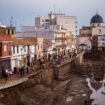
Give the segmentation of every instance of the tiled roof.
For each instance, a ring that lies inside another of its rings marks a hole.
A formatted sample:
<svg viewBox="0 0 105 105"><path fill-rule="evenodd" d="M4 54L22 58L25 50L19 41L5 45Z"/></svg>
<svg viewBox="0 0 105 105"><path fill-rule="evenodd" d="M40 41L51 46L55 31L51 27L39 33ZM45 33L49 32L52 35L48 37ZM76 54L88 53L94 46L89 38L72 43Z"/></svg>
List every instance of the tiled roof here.
<svg viewBox="0 0 105 105"><path fill-rule="evenodd" d="M35 45L37 41L37 39L35 38L14 38L13 41L14 45Z"/></svg>
<svg viewBox="0 0 105 105"><path fill-rule="evenodd" d="M1 35L0 33L0 41L13 41L11 36L9 35Z"/></svg>

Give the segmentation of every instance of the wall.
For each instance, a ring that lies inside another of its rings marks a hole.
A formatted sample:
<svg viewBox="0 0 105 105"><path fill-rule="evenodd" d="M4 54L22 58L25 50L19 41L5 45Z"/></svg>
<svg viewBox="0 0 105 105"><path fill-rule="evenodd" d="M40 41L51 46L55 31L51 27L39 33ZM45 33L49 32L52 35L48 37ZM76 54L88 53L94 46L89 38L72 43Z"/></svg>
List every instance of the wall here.
<svg viewBox="0 0 105 105"><path fill-rule="evenodd" d="M97 35L105 35L105 27L95 27L97 28L92 28L92 36Z"/></svg>
<svg viewBox="0 0 105 105"><path fill-rule="evenodd" d="M83 58L84 52L80 54L79 54L75 57L74 58L69 60L66 62L61 64L54 67L54 77L55 79L59 79L66 75L68 75L68 73L69 73L73 70L74 70L76 66L81 65L83 62Z"/></svg>
<svg viewBox="0 0 105 105"><path fill-rule="evenodd" d="M11 47L11 44L8 42L2 42L2 51L1 49L2 53L2 57L9 56L11 55L10 51Z"/></svg>
<svg viewBox="0 0 105 105"><path fill-rule="evenodd" d="M57 25L61 25L73 34L76 35L77 34L76 29L77 31L77 21L75 16L59 16L55 17L57 18L56 22L57 20Z"/></svg>
<svg viewBox="0 0 105 105"><path fill-rule="evenodd" d="M20 65L20 67L25 63L23 59L23 58L27 60L28 50L28 45L20 45L16 45L14 46L15 54L13 51L13 45L11 51L12 51L11 62L11 68L13 69L15 67L19 67ZM29 47L30 59L31 62L32 58L34 58L35 52L35 46L34 45L30 45ZM18 53L17 50L17 46L18 46Z"/></svg>

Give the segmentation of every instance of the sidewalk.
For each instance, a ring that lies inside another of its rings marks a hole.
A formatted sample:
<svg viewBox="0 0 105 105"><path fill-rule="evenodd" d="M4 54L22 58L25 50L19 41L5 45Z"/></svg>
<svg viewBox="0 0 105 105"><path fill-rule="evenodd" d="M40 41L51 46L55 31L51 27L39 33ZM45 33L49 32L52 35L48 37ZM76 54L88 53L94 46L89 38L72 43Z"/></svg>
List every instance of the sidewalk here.
<svg viewBox="0 0 105 105"><path fill-rule="evenodd" d="M22 77L20 78L11 78L6 81L4 80L0 81L0 90L6 89L20 84L28 80L28 78L26 77Z"/></svg>
<svg viewBox="0 0 105 105"><path fill-rule="evenodd" d="M42 70L40 70L36 72L32 72L23 76L24 77L20 77L17 75L18 76L15 75L7 79L9 80L5 81L4 79L0 80L0 90L6 89L20 84L28 80L29 78L30 77L36 75L37 75L42 72L44 71Z"/></svg>

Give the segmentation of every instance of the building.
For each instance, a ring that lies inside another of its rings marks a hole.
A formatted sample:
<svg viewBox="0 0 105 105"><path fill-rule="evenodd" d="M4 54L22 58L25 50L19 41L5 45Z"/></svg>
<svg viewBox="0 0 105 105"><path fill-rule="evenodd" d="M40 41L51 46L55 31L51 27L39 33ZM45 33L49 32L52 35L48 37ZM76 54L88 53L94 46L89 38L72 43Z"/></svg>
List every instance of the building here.
<svg viewBox="0 0 105 105"><path fill-rule="evenodd" d="M44 27L48 27L50 25L57 25L62 26L63 29L65 29L70 32L76 36L77 34L77 21L76 16L67 16L64 14L60 13L56 14L58 13L52 13L52 12L48 14L48 17L36 17L35 20L35 26L39 28Z"/></svg>
<svg viewBox="0 0 105 105"><path fill-rule="evenodd" d="M97 35L92 38L93 47L94 49L103 50L105 49L105 35Z"/></svg>
<svg viewBox="0 0 105 105"><path fill-rule="evenodd" d="M4 25L0 25L0 34L7 35L11 35L13 37L17 36L16 35L16 29L17 28L13 27L8 26L8 27Z"/></svg>
<svg viewBox="0 0 105 105"><path fill-rule="evenodd" d="M35 18L35 26L38 27L46 27L50 25L50 18L48 17L39 17Z"/></svg>
<svg viewBox="0 0 105 105"><path fill-rule="evenodd" d="M62 28L62 26L58 25L50 25L50 26L46 28L47 27L37 28L32 28L30 29L32 30L28 30L31 28L28 28L30 26L26 26L22 27L22 32L17 33L17 37L30 37L28 36L32 37L36 37L45 39L49 40L52 44L52 46L50 46L49 53L51 54L56 53L58 55L59 53L63 53L64 55L64 52L68 52L69 49L70 52L74 50L72 49L76 49L76 38L73 34L66 30L67 29ZM75 38L75 42L74 40Z"/></svg>
<svg viewBox="0 0 105 105"><path fill-rule="evenodd" d="M17 37L36 37L45 39L50 41L52 44L49 49L48 52L49 53L51 54L56 53L57 55L67 53L69 50L69 52L74 51L75 48L76 50L76 35L77 25L77 21L75 16L67 16L64 14L60 14L50 13L49 12L48 17L36 17L35 20L35 26L22 26L21 30L22 31L17 33Z"/></svg>
<svg viewBox="0 0 105 105"><path fill-rule="evenodd" d="M80 36L89 36L100 35L104 35L105 33L105 24L102 17L98 14L97 14L93 16L90 22L90 25L88 26L83 26L81 30L80 28Z"/></svg>
<svg viewBox="0 0 105 105"><path fill-rule="evenodd" d="M35 48L36 48L37 39L35 38L14 38L13 41L13 45L11 49L12 54L11 55L11 68L14 69L14 67L20 67L24 65L25 64L29 64L29 66L32 61L33 59L34 61L34 58L36 50Z"/></svg>
<svg viewBox="0 0 105 105"><path fill-rule="evenodd" d="M52 45L51 41L43 38L37 38L36 52L36 55L37 59L42 59L43 57L48 58L48 53L49 55L51 51L50 50L50 49Z"/></svg>
<svg viewBox="0 0 105 105"><path fill-rule="evenodd" d="M35 63L37 59L41 59L41 58L49 56L48 55L48 51L47 51L49 47L51 44L51 42L47 40L45 40L42 38L38 38L34 37L36 38L30 37L25 37L27 38L20 37L22 38L14 38L13 41L13 45L11 51L12 52L11 59L11 68L14 69L14 67L21 67L26 64L30 66L30 64L34 61Z"/></svg>
<svg viewBox="0 0 105 105"><path fill-rule="evenodd" d="M88 37L84 36L78 36L77 38L78 48L86 51L87 50L88 51L92 49L92 46L91 37L86 36Z"/></svg>
<svg viewBox="0 0 105 105"><path fill-rule="evenodd" d="M4 69L2 68L6 69L10 69L11 67L11 49L13 42L13 41L10 35L4 35L0 34L0 69Z"/></svg>
<svg viewBox="0 0 105 105"><path fill-rule="evenodd" d="M90 49L95 48L99 46L103 46L102 42L103 43L105 42L100 41L100 37L102 39L101 37L104 37L105 35L105 24L103 19L98 13L96 14L92 17L90 21L90 25L88 26L83 26L80 30L80 36L78 37L78 41L79 39L78 46L79 44L83 44L84 43L85 44L87 44L85 45L89 47L92 48ZM82 43L81 43L79 43L80 42L81 42L80 40L82 40L82 42ZM85 42L90 42L88 43Z"/></svg>

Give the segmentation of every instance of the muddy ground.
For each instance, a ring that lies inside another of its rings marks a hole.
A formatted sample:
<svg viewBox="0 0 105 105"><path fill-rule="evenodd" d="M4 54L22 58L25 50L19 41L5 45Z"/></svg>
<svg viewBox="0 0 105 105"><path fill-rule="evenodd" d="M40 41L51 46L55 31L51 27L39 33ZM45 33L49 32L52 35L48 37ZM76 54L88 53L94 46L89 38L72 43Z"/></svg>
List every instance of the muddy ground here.
<svg viewBox="0 0 105 105"><path fill-rule="evenodd" d="M63 81L53 80L51 84L43 85L44 84L31 85L28 87L15 87L11 89L0 92L0 105L89 105L91 104L86 104L86 100L87 102L89 100L89 96L90 92L88 87L87 85L86 78L92 75L88 75L94 71L95 73L95 68L97 68L96 66L99 65L98 67L99 69L102 65L102 63L98 64L100 63L97 61L91 61L87 60L89 61L85 61L83 65L80 67L79 67L78 71L82 69L82 70L86 71L83 73L77 72L73 72L69 74L70 78L67 80ZM30 81L31 83L34 81ZM98 69L96 69L97 72Z"/></svg>
<svg viewBox="0 0 105 105"><path fill-rule="evenodd" d="M78 77L76 75L72 75L72 79L71 79L64 81L53 81L52 84L46 85L39 84L35 86L24 89L17 88L11 89L7 92L2 93L2 94L4 96L0 97L0 105L76 105L76 104L80 105L84 105L84 101L87 100L88 100L88 88L84 78Z"/></svg>

